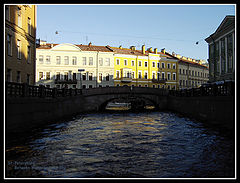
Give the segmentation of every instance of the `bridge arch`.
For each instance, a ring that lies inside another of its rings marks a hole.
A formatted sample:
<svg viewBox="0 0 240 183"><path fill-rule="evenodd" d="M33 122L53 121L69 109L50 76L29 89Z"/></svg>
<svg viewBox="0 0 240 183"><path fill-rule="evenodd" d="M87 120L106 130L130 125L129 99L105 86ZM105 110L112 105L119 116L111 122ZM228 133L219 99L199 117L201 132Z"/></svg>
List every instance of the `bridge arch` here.
<svg viewBox="0 0 240 183"><path fill-rule="evenodd" d="M137 96L133 97L129 96L131 97L127 96L114 96L110 98L109 98L101 103L99 105L98 109L99 111L103 111L106 110L106 107L108 103L113 101L116 100L122 100L126 102L130 102L130 103L135 100L141 101L145 101L143 102L147 101L151 103L155 108L156 109L158 109L158 105L156 101L152 99L145 96Z"/></svg>

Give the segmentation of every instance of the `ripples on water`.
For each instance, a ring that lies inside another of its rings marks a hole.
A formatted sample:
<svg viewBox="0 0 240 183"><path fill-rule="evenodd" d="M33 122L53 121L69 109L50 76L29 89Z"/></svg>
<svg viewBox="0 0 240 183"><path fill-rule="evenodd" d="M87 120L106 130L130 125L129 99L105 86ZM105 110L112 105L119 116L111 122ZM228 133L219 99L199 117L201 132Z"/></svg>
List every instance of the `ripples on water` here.
<svg viewBox="0 0 240 183"><path fill-rule="evenodd" d="M234 177L234 145L231 139L221 136L218 132L203 127L201 123L194 122L186 118L179 117L172 113L160 112L152 112L150 113L140 113L90 114L78 117L71 121L50 125L32 137L26 145L14 146L7 149L8 161L6 161L7 166L7 177L53 177L76 178L113 177L120 178L124 177L129 178L140 177L153 178L208 177Z"/></svg>

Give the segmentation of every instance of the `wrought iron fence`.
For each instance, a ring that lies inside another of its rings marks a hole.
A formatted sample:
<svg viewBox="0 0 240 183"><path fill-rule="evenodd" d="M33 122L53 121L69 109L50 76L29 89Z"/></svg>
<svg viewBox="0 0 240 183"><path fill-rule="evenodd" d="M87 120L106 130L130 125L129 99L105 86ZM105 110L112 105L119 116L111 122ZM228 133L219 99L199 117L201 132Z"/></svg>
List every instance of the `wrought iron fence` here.
<svg viewBox="0 0 240 183"><path fill-rule="evenodd" d="M64 88L62 89L52 88L48 88L44 86L40 85L41 86L35 86L29 85L25 83L18 83L10 82L6 82L5 89L5 93L7 96L14 97L35 97L48 98L63 97L80 95L82 94L82 90L80 89L71 89L73 88L68 89Z"/></svg>
<svg viewBox="0 0 240 183"><path fill-rule="evenodd" d="M234 96L235 94L235 83L233 82L225 82L222 84L210 84L206 86L202 86L198 88L185 89L181 90L171 90L169 91L169 95L174 96L184 97L188 97L207 96Z"/></svg>
<svg viewBox="0 0 240 183"><path fill-rule="evenodd" d="M34 86L23 83L6 82L5 93L7 96L14 97L32 97L51 98L62 97L73 96L82 95L83 93L82 89L75 89L69 88L71 89L64 88L60 89L56 88L48 88L42 85L38 86ZM189 97L194 96L194 97L201 96L234 96L235 92L235 83L233 82L226 82L222 84L214 84L206 86L202 86L198 88L187 89L179 90L169 90L168 95L173 96L185 97ZM83 92L87 94L88 89L85 89Z"/></svg>

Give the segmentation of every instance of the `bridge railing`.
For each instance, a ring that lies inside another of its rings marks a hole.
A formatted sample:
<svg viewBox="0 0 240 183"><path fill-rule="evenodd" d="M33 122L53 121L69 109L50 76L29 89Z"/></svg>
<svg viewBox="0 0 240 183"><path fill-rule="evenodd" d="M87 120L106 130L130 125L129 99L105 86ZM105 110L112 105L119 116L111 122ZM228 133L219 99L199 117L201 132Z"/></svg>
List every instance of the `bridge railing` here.
<svg viewBox="0 0 240 183"><path fill-rule="evenodd" d="M234 82L227 82L218 85L216 84L205 86L198 88L187 89L181 90L170 90L154 88L140 87L112 87L81 89L71 89L73 88L68 89L64 88L62 89L52 88L48 88L42 85L38 86L34 86L23 83L6 82L5 92L6 96L15 97L34 97L49 98L64 97L82 95L88 96L87 95L110 94L121 94L126 93L139 94L143 94L164 95L189 97L192 96L196 97L197 96L234 96L235 92L235 87Z"/></svg>
<svg viewBox="0 0 240 183"><path fill-rule="evenodd" d="M211 84L207 86L202 86L198 88L185 89L181 90L171 90L169 91L169 95L173 96L186 97L190 97L207 96L234 96L235 94L235 83L233 82L225 82L222 84Z"/></svg>
<svg viewBox="0 0 240 183"><path fill-rule="evenodd" d="M48 88L44 86L40 85L41 86L34 86L24 83L6 82L5 87L5 92L6 96L15 97L36 97L47 98L64 97L71 96L82 95L82 90L80 89L67 89L63 88L63 89L52 88Z"/></svg>

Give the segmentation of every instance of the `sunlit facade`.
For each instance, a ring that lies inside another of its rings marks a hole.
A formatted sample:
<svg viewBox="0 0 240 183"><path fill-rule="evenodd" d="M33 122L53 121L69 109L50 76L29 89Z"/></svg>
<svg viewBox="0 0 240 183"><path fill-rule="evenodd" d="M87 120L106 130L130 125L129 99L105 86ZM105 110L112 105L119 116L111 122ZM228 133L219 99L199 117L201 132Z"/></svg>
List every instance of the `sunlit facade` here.
<svg viewBox="0 0 240 183"><path fill-rule="evenodd" d="M36 5L5 5L5 80L11 82L25 83L33 85L35 81L35 69L36 47L35 49L36 41Z"/></svg>
<svg viewBox="0 0 240 183"><path fill-rule="evenodd" d="M165 54L165 50L162 50L162 52L158 52L156 48L153 51L151 47L147 50L145 50L145 45L143 45L141 50L136 50L135 46L131 46L130 48L115 47L111 47L114 53L114 86L130 86L147 87L160 88L177 89L178 87L177 64L177 60L170 56Z"/></svg>
<svg viewBox="0 0 240 183"><path fill-rule="evenodd" d="M36 85L43 85L47 87L68 88L88 88L103 87L114 86L113 76L114 70L113 59L113 52L105 46L95 46L90 43L87 45L61 44L52 44L41 41L39 46L37 47L36 56ZM79 69L83 71L79 72Z"/></svg>

